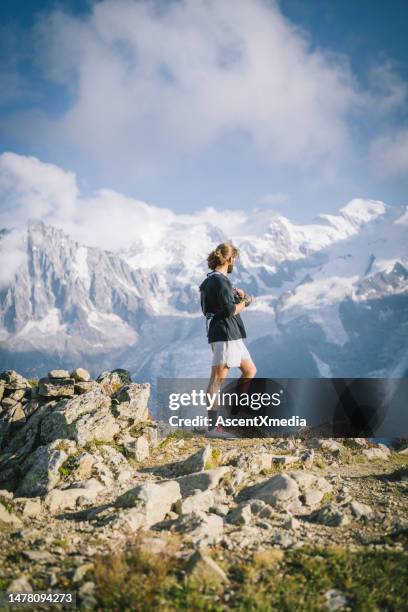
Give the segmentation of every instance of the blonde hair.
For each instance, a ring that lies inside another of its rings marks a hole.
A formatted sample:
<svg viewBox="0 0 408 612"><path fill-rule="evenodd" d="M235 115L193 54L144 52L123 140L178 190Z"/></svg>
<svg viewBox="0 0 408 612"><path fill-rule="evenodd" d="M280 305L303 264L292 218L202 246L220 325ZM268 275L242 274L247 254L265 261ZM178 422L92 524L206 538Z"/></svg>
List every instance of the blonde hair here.
<svg viewBox="0 0 408 612"><path fill-rule="evenodd" d="M239 254L239 250L233 245L229 243L221 243L209 254L207 258L208 266L211 270L215 270L215 268L224 264L232 257L237 257Z"/></svg>

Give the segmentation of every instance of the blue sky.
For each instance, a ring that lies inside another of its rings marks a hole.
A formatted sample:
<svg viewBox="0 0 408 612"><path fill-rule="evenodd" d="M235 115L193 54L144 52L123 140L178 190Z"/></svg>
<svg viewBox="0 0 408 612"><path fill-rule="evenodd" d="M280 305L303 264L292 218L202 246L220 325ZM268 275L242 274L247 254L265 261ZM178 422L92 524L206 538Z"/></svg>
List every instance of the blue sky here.
<svg viewBox="0 0 408 612"><path fill-rule="evenodd" d="M1 28L0 82L1 150L33 156L76 173L79 187L85 195L103 186L179 213L208 207L236 209L269 208L301 222L321 212L334 211L356 196L381 199L391 204L408 203L408 118L407 114L408 48L406 30L408 4L403 0L388 3L377 0L280 0L239 0L150 2L121 0L55 2L51 0L4 1L0 4Z"/></svg>

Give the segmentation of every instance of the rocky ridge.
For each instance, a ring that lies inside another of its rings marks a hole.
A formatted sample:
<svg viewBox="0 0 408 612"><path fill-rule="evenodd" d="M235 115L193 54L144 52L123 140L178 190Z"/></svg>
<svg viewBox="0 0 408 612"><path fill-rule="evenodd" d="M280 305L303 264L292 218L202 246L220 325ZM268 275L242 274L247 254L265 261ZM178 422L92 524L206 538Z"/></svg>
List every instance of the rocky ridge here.
<svg viewBox="0 0 408 612"><path fill-rule="evenodd" d="M0 372L0 587L15 591L21 583L28 590L67 588L78 591L80 605L91 608L99 606L99 585L95 566L99 557L126 549L132 542L153 555L162 554L172 540L174 557L183 563L183 575L224 586L224 604L228 602L228 589L235 589L231 564L264 552L293 550L308 546L337 546L404 551L404 543L398 535L408 531L408 507L401 501L408 492L407 449L392 449L360 439L246 439L210 442L189 432L173 431L163 423L153 421L149 412L149 384L133 382L127 370L104 372L94 381L86 370L79 368L72 371L54 370L38 381L28 380L14 371Z"/></svg>

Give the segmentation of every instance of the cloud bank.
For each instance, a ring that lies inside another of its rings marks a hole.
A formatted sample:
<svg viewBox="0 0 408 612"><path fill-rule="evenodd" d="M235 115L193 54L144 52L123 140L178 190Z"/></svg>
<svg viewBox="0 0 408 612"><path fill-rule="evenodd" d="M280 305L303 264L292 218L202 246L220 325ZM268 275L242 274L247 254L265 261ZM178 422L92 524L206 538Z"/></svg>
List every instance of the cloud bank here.
<svg viewBox="0 0 408 612"><path fill-rule="evenodd" d="M349 114L366 107L372 99L359 89L346 58L314 47L306 34L293 26L282 14L276 2L263 0L181 0L162 4L152 1L104 0L94 5L91 13L85 17L55 11L41 18L34 32L39 65L48 80L65 88L70 101L67 109L52 119L40 110L20 118L24 130L34 131L52 143L76 148L106 168L123 165L136 175L166 164L174 156L191 155L231 134L241 134L271 163L294 163L306 166L336 160L350 145ZM381 90L376 93L387 108L402 101L399 81L384 67Z"/></svg>

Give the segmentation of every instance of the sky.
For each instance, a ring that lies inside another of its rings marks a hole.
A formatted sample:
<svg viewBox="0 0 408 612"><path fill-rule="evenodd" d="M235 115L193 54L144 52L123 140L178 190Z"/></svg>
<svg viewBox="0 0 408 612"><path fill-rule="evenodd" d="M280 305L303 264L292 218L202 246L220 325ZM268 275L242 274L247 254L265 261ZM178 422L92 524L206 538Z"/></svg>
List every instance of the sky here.
<svg viewBox="0 0 408 612"><path fill-rule="evenodd" d="M303 223L320 213L335 212L354 197L380 199L391 205L408 204L408 45L407 41L408 3L404 0L308 0L102 0L98 1L2 0L0 7L0 155L0 219L13 215L13 203L22 198L31 215L41 214L41 204L53 193L52 204L65 214L64 202L71 202L73 192L80 192L88 204L99 189L184 214L211 207L218 211L268 209ZM37 200L31 195L35 185Z"/></svg>

